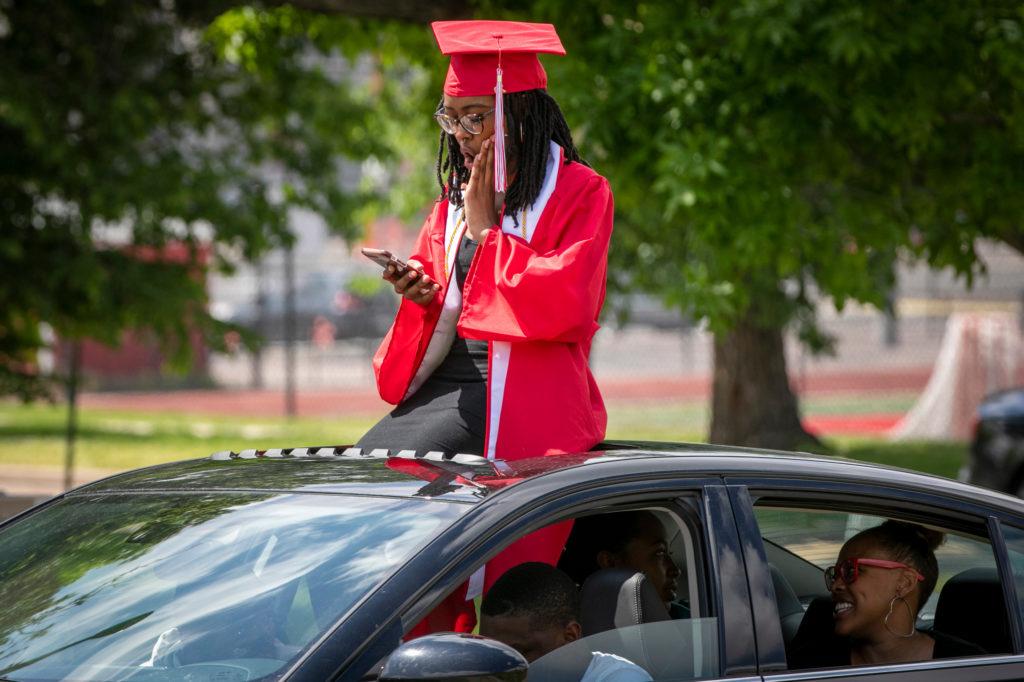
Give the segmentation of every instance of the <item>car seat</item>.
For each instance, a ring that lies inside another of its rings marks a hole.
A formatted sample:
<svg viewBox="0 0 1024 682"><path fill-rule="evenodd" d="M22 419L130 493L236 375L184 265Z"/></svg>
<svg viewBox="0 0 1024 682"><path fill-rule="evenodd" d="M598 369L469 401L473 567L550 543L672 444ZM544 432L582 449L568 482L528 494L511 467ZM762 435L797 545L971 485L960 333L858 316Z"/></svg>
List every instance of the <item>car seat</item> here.
<svg viewBox="0 0 1024 682"><path fill-rule="evenodd" d="M972 568L957 574L947 581L940 592L935 612L934 629L942 633L954 636L977 645L990 654L1012 653L1012 642L1002 586L996 568Z"/></svg>
<svg viewBox="0 0 1024 682"><path fill-rule="evenodd" d="M770 571L784 642L787 649L795 636L805 615L804 608L794 590L780 570L773 565L769 564Z"/></svg>
<svg viewBox="0 0 1024 682"><path fill-rule="evenodd" d="M657 680L665 677L665 673L679 666L679 633L671 630L672 622L665 604L645 575L632 569L609 568L597 571L587 578L581 590L581 628L584 639L580 642L595 650L617 655L642 667ZM665 629L651 624L664 623Z"/></svg>
<svg viewBox="0 0 1024 682"><path fill-rule="evenodd" d="M610 568L597 571L585 580L581 593L581 624L583 636L588 636L609 630L652 622L669 620L669 615L665 605L653 586L644 574L631 569Z"/></svg>

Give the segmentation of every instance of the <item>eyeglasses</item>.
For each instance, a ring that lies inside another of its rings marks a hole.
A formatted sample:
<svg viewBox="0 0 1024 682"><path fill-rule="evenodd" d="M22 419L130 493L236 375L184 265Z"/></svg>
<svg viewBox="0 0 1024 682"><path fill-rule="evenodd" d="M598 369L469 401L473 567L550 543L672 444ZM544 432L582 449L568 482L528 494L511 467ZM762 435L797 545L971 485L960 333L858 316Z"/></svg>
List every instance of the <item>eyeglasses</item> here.
<svg viewBox="0 0 1024 682"><path fill-rule="evenodd" d="M492 109L483 113L467 114L456 119L445 114L440 110L433 115L435 119L443 130L448 134L455 135L457 130L457 125L462 127L466 132L473 135L480 134L483 130L483 123L485 119L493 113L496 109Z"/></svg>
<svg viewBox="0 0 1024 682"><path fill-rule="evenodd" d="M837 579L841 580L848 585L853 583L858 579L861 566L869 566L890 569L904 568L913 571L919 583L924 580L924 576L914 568L904 563L886 560L862 558L852 558L841 561L834 566L828 567L824 573L825 585L831 591Z"/></svg>

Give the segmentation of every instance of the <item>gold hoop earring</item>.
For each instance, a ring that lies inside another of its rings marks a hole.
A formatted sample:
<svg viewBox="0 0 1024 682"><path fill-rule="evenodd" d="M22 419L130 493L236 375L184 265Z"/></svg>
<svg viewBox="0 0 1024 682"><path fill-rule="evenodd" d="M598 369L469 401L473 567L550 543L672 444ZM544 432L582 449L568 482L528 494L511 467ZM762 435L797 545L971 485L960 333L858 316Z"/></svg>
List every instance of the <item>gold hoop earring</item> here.
<svg viewBox="0 0 1024 682"><path fill-rule="evenodd" d="M915 617L909 604L902 596L896 594L890 602L889 610L883 620L884 627L893 635L902 638L908 638L912 637L916 634L916 630L914 622ZM902 602L906 609L911 621L911 629L908 634L904 634L896 632L889 626L889 620L893 613L896 601Z"/></svg>

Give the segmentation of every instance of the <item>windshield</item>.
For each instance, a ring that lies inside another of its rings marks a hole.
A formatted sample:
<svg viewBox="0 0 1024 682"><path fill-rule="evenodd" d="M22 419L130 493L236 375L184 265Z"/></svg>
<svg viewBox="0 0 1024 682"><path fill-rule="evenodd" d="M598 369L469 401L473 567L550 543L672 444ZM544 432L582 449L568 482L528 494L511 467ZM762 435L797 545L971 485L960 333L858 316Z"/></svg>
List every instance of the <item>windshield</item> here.
<svg viewBox="0 0 1024 682"><path fill-rule="evenodd" d="M327 495L225 494L98 495L70 497L0 531L0 677L21 682L51 680L243 680L272 679L420 546L467 509L466 505L401 499Z"/></svg>

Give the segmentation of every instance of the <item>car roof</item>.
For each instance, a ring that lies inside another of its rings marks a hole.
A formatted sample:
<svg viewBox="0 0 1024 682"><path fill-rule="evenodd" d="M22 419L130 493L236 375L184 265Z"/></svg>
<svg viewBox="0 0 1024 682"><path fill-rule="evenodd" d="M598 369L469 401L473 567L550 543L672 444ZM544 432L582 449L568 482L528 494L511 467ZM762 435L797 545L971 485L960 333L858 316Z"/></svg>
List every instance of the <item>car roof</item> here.
<svg viewBox="0 0 1024 682"><path fill-rule="evenodd" d="M644 458L646 471L701 476L728 476L737 478L784 477L873 484L943 494L994 506L1019 514L1024 512L1024 503L1017 498L945 478L882 465L828 456L704 444L633 441L608 441L585 453L549 455L512 461L492 460L476 455L445 455L435 452L373 450L367 453L349 446L334 446L217 452L207 458L172 463L126 472L80 487L70 494L153 492L237 491L348 494L415 498L454 502L476 502L497 491L538 477L568 469L579 470L578 477L601 476L605 465Z"/></svg>

